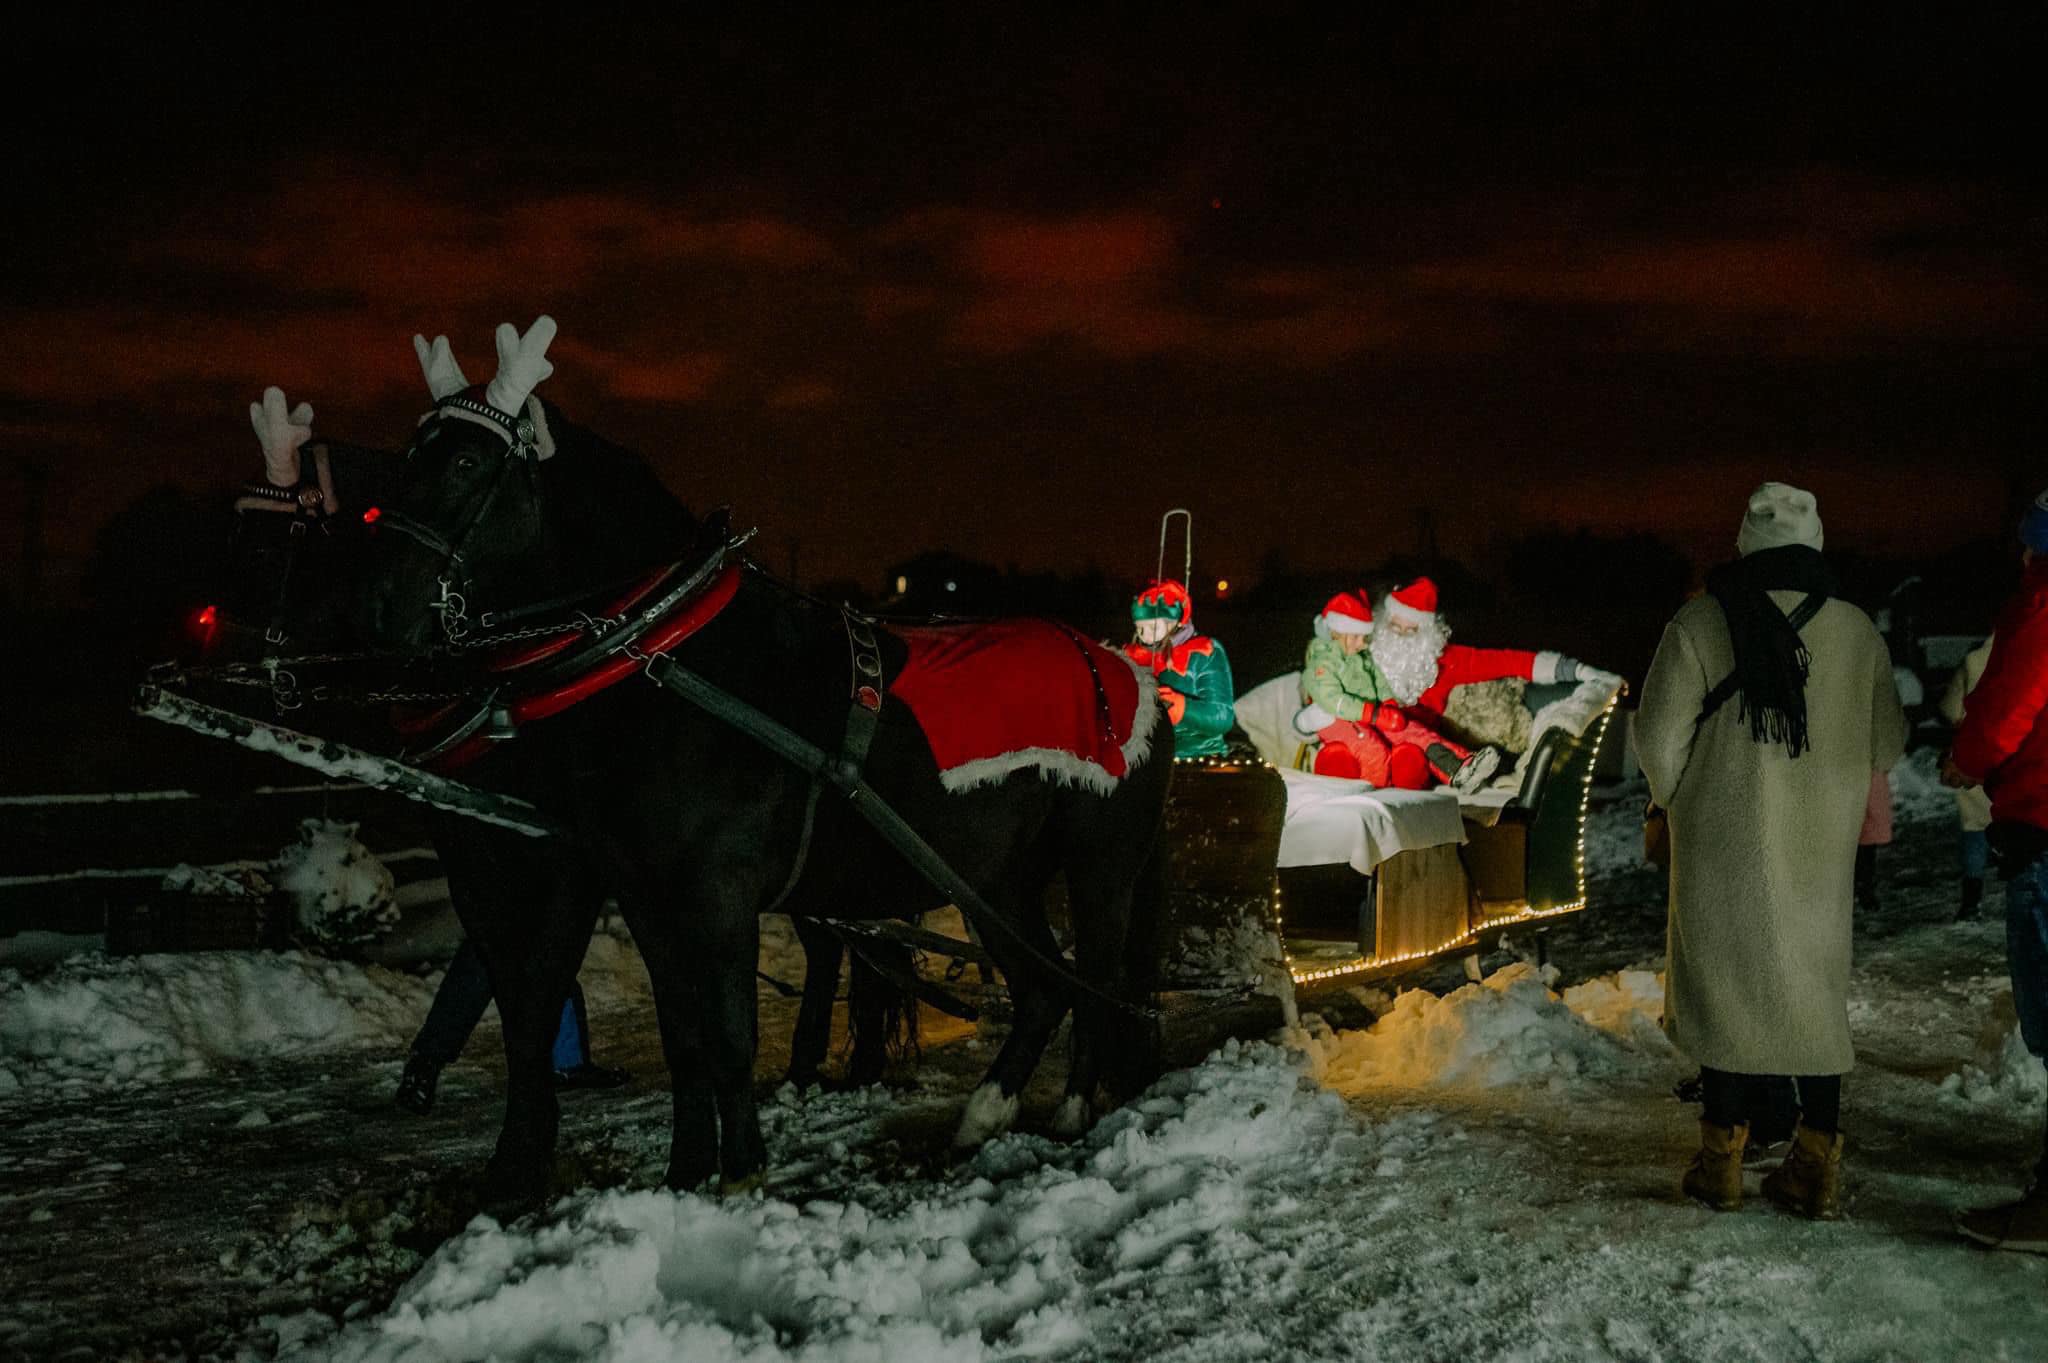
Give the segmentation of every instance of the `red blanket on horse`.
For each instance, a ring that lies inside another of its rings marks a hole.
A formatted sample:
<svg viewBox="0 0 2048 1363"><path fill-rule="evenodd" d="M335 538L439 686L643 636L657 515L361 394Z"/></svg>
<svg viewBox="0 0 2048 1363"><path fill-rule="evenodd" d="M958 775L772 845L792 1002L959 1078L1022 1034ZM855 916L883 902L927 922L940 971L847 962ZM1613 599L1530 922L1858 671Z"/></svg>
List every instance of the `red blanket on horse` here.
<svg viewBox="0 0 2048 1363"><path fill-rule="evenodd" d="M1017 619L958 626L891 627L909 647L909 660L890 688L915 714L935 755L945 787L956 792L999 781L1014 771L1030 768L1105 794L1147 754L1158 713L1151 686L1124 657L1047 620Z"/></svg>

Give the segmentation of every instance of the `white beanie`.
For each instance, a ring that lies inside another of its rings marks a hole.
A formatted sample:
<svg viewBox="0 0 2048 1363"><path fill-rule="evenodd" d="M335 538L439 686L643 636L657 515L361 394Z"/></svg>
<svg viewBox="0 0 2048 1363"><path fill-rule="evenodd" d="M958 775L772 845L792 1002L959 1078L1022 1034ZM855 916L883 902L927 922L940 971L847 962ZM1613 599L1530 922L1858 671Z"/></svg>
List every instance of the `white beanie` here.
<svg viewBox="0 0 2048 1363"><path fill-rule="evenodd" d="M1747 512L1737 538L1738 554L1745 556L1764 550L1797 545L1819 550L1823 548L1824 535L1815 497L1809 492L1778 482L1767 482L1758 487L1749 498Z"/></svg>

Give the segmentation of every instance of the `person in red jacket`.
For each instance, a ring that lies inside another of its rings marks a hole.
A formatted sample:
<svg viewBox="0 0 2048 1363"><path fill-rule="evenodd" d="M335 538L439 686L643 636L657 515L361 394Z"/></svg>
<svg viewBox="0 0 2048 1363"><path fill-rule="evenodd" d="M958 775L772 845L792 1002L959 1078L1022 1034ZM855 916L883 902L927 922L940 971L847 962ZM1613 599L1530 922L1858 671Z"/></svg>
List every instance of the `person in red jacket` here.
<svg viewBox="0 0 2048 1363"><path fill-rule="evenodd" d="M2035 1056L2048 1056L2048 491L2031 505L2021 524L2024 570L2021 587L1997 620L1994 646L1943 768L1944 781L1956 789L1983 785L1993 806L1990 839L2006 881L2008 963L2014 1002L2024 1043ZM1997 1248L2048 1254L2048 1152L2044 1152L2031 1187L2020 1201L1966 1214L1956 1224L1966 1237Z"/></svg>

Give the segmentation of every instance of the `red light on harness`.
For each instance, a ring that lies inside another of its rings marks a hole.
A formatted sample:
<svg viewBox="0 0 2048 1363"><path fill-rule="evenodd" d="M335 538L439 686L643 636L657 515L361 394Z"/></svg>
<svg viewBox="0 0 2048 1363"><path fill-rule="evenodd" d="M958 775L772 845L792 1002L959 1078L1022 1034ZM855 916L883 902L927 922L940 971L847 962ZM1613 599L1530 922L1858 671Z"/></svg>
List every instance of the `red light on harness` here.
<svg viewBox="0 0 2048 1363"><path fill-rule="evenodd" d="M381 509L373 505L363 513L362 520L367 525L374 525L381 516Z"/></svg>

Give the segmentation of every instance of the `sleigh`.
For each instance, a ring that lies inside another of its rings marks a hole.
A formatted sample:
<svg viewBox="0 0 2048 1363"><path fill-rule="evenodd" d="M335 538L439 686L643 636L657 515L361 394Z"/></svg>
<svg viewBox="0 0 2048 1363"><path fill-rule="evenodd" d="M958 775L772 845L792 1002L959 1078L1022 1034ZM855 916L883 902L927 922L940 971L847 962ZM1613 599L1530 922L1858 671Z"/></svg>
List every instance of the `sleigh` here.
<svg viewBox="0 0 2048 1363"><path fill-rule="evenodd" d="M1360 781L1314 775L1291 721L1301 703L1299 674L1287 674L1240 695L1235 710L1252 750L1229 758L1182 760L1167 815L1168 891L1163 967L1165 988L1193 995L1254 991L1277 998L1289 1013L1295 993L1396 975L1443 958L1475 952L1490 934L1524 925L1540 927L1586 907L1583 841L1590 790L1620 686L1596 680L1554 689L1495 684L1478 712L1509 710L1509 765L1488 788L1466 794L1371 789Z"/></svg>

